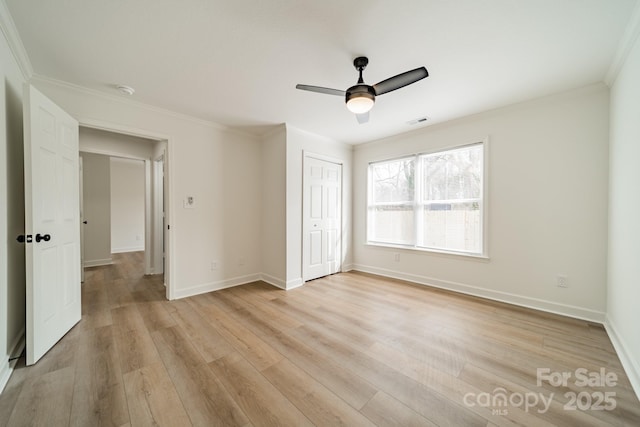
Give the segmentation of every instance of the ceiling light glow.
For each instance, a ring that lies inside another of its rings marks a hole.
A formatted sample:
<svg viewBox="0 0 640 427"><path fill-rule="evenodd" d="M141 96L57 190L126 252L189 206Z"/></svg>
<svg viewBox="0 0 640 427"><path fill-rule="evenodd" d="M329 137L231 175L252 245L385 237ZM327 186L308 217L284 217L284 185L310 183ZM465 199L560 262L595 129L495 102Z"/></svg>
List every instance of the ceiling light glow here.
<svg viewBox="0 0 640 427"><path fill-rule="evenodd" d="M374 104L374 101L372 97L365 93L361 94L354 94L350 97L346 103L348 109L353 113L358 114L362 114L370 111Z"/></svg>

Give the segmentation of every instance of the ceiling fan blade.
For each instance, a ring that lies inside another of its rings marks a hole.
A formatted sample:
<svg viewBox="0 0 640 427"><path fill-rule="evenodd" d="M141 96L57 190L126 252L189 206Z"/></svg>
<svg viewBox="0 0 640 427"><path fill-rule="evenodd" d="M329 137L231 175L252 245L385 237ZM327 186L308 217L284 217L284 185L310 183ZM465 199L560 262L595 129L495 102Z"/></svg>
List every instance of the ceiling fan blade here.
<svg viewBox="0 0 640 427"><path fill-rule="evenodd" d="M393 91L418 81L428 76L428 72L424 66L419 68L405 72L382 81L372 86L377 96L379 95Z"/></svg>
<svg viewBox="0 0 640 427"><path fill-rule="evenodd" d="M368 122L369 120L369 112L365 112L367 113L357 114L356 113L356 117L359 124L363 124Z"/></svg>
<svg viewBox="0 0 640 427"><path fill-rule="evenodd" d="M345 91L341 90L334 89L322 87L306 85L298 84L296 86L297 89L326 94L332 95L343 96L343 98L346 94Z"/></svg>

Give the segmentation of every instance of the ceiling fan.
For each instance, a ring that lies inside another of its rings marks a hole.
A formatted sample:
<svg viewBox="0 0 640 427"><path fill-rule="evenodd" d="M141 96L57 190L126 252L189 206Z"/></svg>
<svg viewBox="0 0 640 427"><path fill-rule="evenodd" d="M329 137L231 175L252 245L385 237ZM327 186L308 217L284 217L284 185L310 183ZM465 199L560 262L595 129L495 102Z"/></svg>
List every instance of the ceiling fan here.
<svg viewBox="0 0 640 427"><path fill-rule="evenodd" d="M357 120L361 124L368 122L369 118L369 112L374 105L376 96L396 90L425 78L429 75L425 67L421 67L396 75L371 86L364 84L362 73L368 64L368 57L358 57L353 62L354 66L359 73L359 78L357 84L347 89L346 91L316 86L297 84L295 88L309 91L332 95L344 96L347 108L356 115Z"/></svg>

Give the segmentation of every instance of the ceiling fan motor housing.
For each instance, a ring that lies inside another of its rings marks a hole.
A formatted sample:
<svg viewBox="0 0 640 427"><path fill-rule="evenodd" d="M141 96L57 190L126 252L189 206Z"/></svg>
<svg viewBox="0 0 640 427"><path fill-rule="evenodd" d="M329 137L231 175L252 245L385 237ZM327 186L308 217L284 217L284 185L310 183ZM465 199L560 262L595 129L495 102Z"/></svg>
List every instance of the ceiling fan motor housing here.
<svg viewBox="0 0 640 427"><path fill-rule="evenodd" d="M357 84L346 90L345 101L349 107L351 101L359 101L365 105L373 105L376 93L372 86L364 84L362 76L362 72L368 64L368 58L364 57L358 57L354 59L354 66L359 73L359 78ZM350 110L355 111L353 106ZM354 108L358 111L358 106ZM364 100L370 100L370 103Z"/></svg>
<svg viewBox="0 0 640 427"><path fill-rule="evenodd" d="M362 97L372 99L370 100L375 101L375 92L372 86L367 85L363 84L359 84L351 87L346 91L345 101L348 102L351 98Z"/></svg>

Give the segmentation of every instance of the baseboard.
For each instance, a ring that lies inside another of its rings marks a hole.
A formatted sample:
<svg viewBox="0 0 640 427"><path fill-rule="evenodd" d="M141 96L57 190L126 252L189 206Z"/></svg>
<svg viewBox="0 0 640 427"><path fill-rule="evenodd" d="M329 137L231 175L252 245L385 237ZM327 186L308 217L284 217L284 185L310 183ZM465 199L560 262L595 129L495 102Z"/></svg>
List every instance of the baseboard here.
<svg viewBox="0 0 640 427"><path fill-rule="evenodd" d="M637 356L635 358L628 349L629 349L622 337L617 331L616 327L607 315L604 325L610 339L627 375L638 400L640 400L640 367Z"/></svg>
<svg viewBox="0 0 640 427"><path fill-rule="evenodd" d="M283 280L270 275L265 273L261 273L260 276L261 280L271 285L281 289L286 290L286 282Z"/></svg>
<svg viewBox="0 0 640 427"><path fill-rule="evenodd" d="M85 268L89 267L93 267L107 265L112 265L114 261L110 258L106 259L90 260L85 260L83 264Z"/></svg>
<svg viewBox="0 0 640 427"><path fill-rule="evenodd" d="M353 270L354 268L353 264L349 263L350 264L343 264L341 268L341 272L348 272Z"/></svg>
<svg viewBox="0 0 640 427"><path fill-rule="evenodd" d="M470 285L423 276L392 270L358 264L353 264L353 270L369 273L391 278L409 281L418 284L449 290L461 293L507 303L543 311L598 323L604 323L605 319L605 313L597 311L535 298L477 287Z"/></svg>
<svg viewBox="0 0 640 427"><path fill-rule="evenodd" d="M136 246L134 247L130 247L112 248L111 251L112 254L119 253L139 252L145 250L145 246Z"/></svg>
<svg viewBox="0 0 640 427"><path fill-rule="evenodd" d="M11 361L7 360L2 362L2 366L0 368L0 393L2 393L8 382L10 378L14 368L18 360L16 359ZM13 344L10 348L9 354L7 355L7 359L17 357L21 354L25 347L25 335L23 329Z"/></svg>
<svg viewBox="0 0 640 427"><path fill-rule="evenodd" d="M250 274L252 275L241 276L220 281L212 282L194 286L184 289L175 290L173 298L178 299L224 289L232 287L250 283L261 280L261 274Z"/></svg>
<svg viewBox="0 0 640 427"><path fill-rule="evenodd" d="M291 280L287 281L286 286L286 290L290 290L303 286L305 282L304 281L301 277Z"/></svg>

